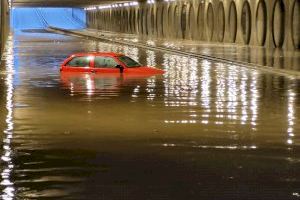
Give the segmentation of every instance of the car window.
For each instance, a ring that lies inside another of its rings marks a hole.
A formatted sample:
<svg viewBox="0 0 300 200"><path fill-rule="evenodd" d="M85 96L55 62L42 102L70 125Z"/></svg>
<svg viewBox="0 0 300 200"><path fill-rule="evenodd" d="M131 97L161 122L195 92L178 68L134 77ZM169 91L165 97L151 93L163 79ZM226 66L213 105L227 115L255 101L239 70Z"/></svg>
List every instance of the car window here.
<svg viewBox="0 0 300 200"><path fill-rule="evenodd" d="M109 57L100 56L96 56L94 62L95 67L98 68L115 68L118 64L113 58Z"/></svg>
<svg viewBox="0 0 300 200"><path fill-rule="evenodd" d="M90 60L89 57L76 57L74 58L67 63L67 66L76 67L89 67Z"/></svg>
<svg viewBox="0 0 300 200"><path fill-rule="evenodd" d="M141 65L137 62L129 57L125 56L121 56L120 55L119 60L124 63L127 67L140 67Z"/></svg>

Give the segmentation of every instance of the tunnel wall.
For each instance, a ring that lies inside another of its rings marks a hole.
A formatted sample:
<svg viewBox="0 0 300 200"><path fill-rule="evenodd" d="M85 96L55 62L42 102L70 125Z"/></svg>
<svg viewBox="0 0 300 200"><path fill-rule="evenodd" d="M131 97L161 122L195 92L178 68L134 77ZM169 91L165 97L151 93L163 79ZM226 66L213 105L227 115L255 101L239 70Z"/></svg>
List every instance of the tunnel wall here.
<svg viewBox="0 0 300 200"><path fill-rule="evenodd" d="M233 43L245 45L262 46L273 48L299 49L300 45L299 36L300 38L300 18L299 11L300 0L189 0L185 1L174 1L172 2L158 1L152 4L145 2L141 2L136 6L116 8L110 8L98 10L90 10L87 14L87 19L88 27L97 29L127 33L132 33L154 37L197 40L215 43Z"/></svg>
<svg viewBox="0 0 300 200"><path fill-rule="evenodd" d="M0 28L0 32L1 38L0 36L1 49L1 53L0 51L1 57L4 48L5 42L9 32L9 15L10 9L9 11L8 1L6 0L2 0L0 4L0 21L1 25Z"/></svg>

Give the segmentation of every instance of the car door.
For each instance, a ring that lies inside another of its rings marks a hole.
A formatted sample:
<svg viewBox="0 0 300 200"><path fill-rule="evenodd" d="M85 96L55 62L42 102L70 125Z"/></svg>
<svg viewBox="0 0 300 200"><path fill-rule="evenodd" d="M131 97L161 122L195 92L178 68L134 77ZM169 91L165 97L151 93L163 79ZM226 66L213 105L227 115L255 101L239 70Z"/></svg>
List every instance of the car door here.
<svg viewBox="0 0 300 200"><path fill-rule="evenodd" d="M91 62L93 57L89 56L77 56L73 58L68 62L67 62L65 66L67 71L76 72L91 72Z"/></svg>
<svg viewBox="0 0 300 200"><path fill-rule="evenodd" d="M120 69L115 67L118 65L120 65L113 57L107 56L95 56L94 59L93 65L93 69L92 71L99 73L120 73Z"/></svg>

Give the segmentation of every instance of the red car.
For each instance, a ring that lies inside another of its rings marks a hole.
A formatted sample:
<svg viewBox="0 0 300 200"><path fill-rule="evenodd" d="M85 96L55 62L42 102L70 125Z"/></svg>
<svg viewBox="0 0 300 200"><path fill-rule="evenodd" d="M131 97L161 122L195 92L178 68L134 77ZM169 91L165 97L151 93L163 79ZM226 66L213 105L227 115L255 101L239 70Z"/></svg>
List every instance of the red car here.
<svg viewBox="0 0 300 200"><path fill-rule="evenodd" d="M143 66L129 57L122 54L114 53L108 53L100 52L98 53L84 53L74 54L67 58L61 66L60 71L65 72L63 71L72 72L81 72L104 73L117 73L146 74L163 74L164 72L163 70L159 69L153 67Z"/></svg>

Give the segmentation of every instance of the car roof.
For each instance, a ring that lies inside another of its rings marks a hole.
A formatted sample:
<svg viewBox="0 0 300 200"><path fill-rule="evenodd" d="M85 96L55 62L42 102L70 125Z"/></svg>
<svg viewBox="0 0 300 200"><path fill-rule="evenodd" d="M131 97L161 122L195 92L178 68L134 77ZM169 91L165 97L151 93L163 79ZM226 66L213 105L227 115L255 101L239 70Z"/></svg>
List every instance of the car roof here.
<svg viewBox="0 0 300 200"><path fill-rule="evenodd" d="M82 56L112 56L110 57L124 56L124 54L117 53L113 52L89 52L85 53L78 53L70 55L73 57Z"/></svg>

